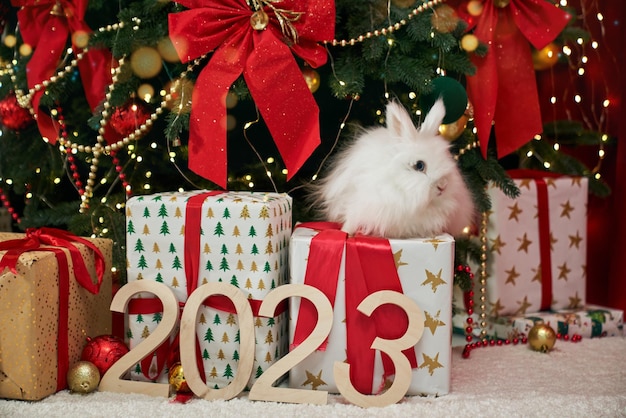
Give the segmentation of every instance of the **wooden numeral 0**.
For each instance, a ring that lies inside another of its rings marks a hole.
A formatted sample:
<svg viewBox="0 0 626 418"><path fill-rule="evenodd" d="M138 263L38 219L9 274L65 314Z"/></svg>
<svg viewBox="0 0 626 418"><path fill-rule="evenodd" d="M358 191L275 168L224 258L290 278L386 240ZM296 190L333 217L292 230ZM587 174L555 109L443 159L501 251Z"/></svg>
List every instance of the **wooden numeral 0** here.
<svg viewBox="0 0 626 418"><path fill-rule="evenodd" d="M221 399L228 400L238 395L245 387L251 375L254 363L255 351L255 335L252 311L249 302L243 293L239 289L232 285L224 283L207 283L197 288L190 296L187 301L181 318L180 339L180 350L181 362L187 384L194 394L207 400ZM202 379L196 363L196 326L197 314L201 304L211 295L222 295L227 297L233 302L238 318L240 330L240 357L235 378L225 387L221 389L209 389Z"/></svg>
<svg viewBox="0 0 626 418"><path fill-rule="evenodd" d="M279 302L289 297L298 296L310 300L314 305L318 314L317 323L310 335L298 346L266 370L253 385L249 393L249 399L271 401L296 403L327 404L327 392L288 388L272 387L273 383L320 346L329 334L332 326L333 316L332 307L327 297L318 289L308 285L300 284L288 284L276 288L266 296L259 310L259 316L273 316L275 309Z"/></svg>
<svg viewBox="0 0 626 418"><path fill-rule="evenodd" d="M106 391L124 393L139 393L154 396L169 397L169 385L165 384L124 380L120 378L133 366L159 347L171 334L178 320L179 311L177 298L170 288L157 282L146 280L141 280L128 283L120 288L113 299L110 307L111 311L125 313L128 301L136 294L142 292L148 292L153 294L161 300L163 307L162 319L156 329L144 340L111 366L102 378L99 387L99 391Z"/></svg>
<svg viewBox="0 0 626 418"><path fill-rule="evenodd" d="M402 351L412 347L420 340L424 330L424 316L420 308L408 297L398 292L390 291L380 291L370 295L361 302L357 309L369 317L377 307L387 303L392 303L404 309L408 317L408 326L404 335L398 339L390 340L376 337L370 348L382 351L392 359L395 370L395 377L391 386L387 391L380 395L365 395L360 393L355 389L350 380L350 364L335 361L334 368L334 375L337 386L340 392L348 401L362 407L381 407L396 403L402 399L410 386L412 373L410 363Z"/></svg>

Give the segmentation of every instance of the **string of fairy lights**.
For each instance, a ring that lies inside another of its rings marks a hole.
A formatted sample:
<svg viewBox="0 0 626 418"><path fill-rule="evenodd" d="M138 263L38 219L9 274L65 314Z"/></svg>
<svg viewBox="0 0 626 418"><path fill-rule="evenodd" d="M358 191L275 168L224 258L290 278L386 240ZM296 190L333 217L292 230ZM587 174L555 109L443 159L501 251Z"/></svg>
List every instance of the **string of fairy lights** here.
<svg viewBox="0 0 626 418"><path fill-rule="evenodd" d="M111 109L106 105L115 86L116 75L124 65L134 65L125 62L126 57L122 57L113 71L114 83L110 86L96 143L90 146L75 144L71 139L76 133L70 133L67 138L57 137L60 151L66 155L85 154L85 161L90 164L90 174L82 197L81 212L87 209L97 183L96 175L99 158L111 155L111 151L125 150L133 162L142 163L141 149L145 146L153 148L160 145L153 143L139 146L138 140L147 132L154 121L162 115L167 108L178 115L190 111L190 101L193 85L185 75L199 65L204 57L191 62L183 73L156 93L150 84L144 83L137 89L137 97L147 102L157 100L158 104L145 120L136 120L137 128L115 144L107 144L102 137ZM580 38L572 45L548 45L552 49L537 52L546 54L547 60L556 62L555 56L566 58L574 78L585 77L591 53L598 57L605 33L604 20L598 0L580 0L578 6L581 11L579 18L584 29L588 30L592 23L601 27L600 36L590 40ZM577 113L582 115L584 123L588 129L604 132L607 128L608 116L612 104L605 84L599 89L603 96L600 107L588 105L593 98L588 98L582 92L567 90L559 94L555 91L549 99L549 105L554 109L560 106L566 108L569 116L574 113L568 109L573 105L577 107ZM420 4L410 10L405 18L351 39L331 40L324 42L328 46L349 47L370 38L389 35L407 24L408 20L425 11L441 7L446 0L432 0ZM83 37L85 48L82 53L77 54L69 47L63 60L66 64L54 76L25 92L15 89L20 105L34 112L30 103L33 93L54 83L73 71L86 50L87 40ZM167 48L167 43L160 44L155 55L152 51L143 51L142 59L151 62L147 71L161 71L161 59L167 61L172 60L172 50ZM32 46L24 43L18 46L15 34L4 35L3 42L7 47L15 48L16 55L27 56L32 54ZM605 134L599 146L596 164L592 171L596 178L601 178L601 166L607 151L606 146L609 136ZM170 162L176 165L180 156L176 151L176 143L168 144ZM0 70L0 75L12 74L17 59L4 64ZM538 158L546 168L550 169L551 161L531 150L526 157ZM475 47L468 33L461 41L461 48L468 50ZM255 187L254 173L243 174L242 180L251 188ZM468 1L468 9L479 10L483 3L479 0ZM117 31L125 24L121 22L98 30L101 31ZM144 184L139 187L150 191L150 170L147 170ZM351 100L344 122L340 124L336 142L340 137L352 105ZM135 31L140 29L141 21L136 18L130 23ZM264 165L277 163L277 159L270 156L262 161ZM459 152L463 154L478 145L475 141ZM236 106L235 96L230 94L228 107ZM114 183L104 177L98 182L102 185ZM10 186L13 179L3 178L0 182ZM568 0L560 0L560 7L568 7ZM130 195L133 191L127 183L125 192ZM237 124L231 119L228 124L231 129ZM560 145L557 139L553 147L558 151ZM539 141L543 139L542 135L536 135L535 140ZM271 177L272 171L266 168L266 174ZM252 124L246 122L244 132ZM417 97L415 92L408 97ZM280 172L286 176L286 169ZM572 81L571 86L579 84ZM592 80L600 83L604 80ZM319 84L319 79L312 82ZM439 74L444 75L440 68ZM313 179L319 174L319 169Z"/></svg>

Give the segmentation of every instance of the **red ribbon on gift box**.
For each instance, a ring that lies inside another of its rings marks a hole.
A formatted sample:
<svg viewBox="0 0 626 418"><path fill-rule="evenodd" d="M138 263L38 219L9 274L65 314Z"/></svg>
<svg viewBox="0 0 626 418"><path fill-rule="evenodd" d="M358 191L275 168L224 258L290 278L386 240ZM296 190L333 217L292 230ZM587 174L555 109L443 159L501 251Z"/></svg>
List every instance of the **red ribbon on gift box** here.
<svg viewBox="0 0 626 418"><path fill-rule="evenodd" d="M497 147L497 156L502 157L515 151L543 130L535 76L529 42L537 49L541 49L556 38L570 20L570 15L550 2L543 0L511 0L507 6L499 7L494 4L494 0L484 0L482 12L479 16L471 16L467 10L468 1L463 1L457 9L458 15L469 24L468 30L474 29L474 35L490 48L484 58L472 53L471 58L476 67L476 75L466 77L468 95L474 109L474 119L483 156L486 156L492 125L495 121L495 135Z"/></svg>
<svg viewBox="0 0 626 418"><path fill-rule="evenodd" d="M27 65L27 81L30 89L54 75L61 56L65 52L68 35L82 32L88 34L92 32L84 20L88 0L12 0L12 6L21 7L17 14L20 25L20 30L24 42L33 46L34 52ZM85 54L82 60L78 61L78 65L86 97L92 112L104 98L107 88L112 82L111 71L111 55L108 50L102 49L90 48ZM39 109L39 102L45 90L41 89L34 93L32 100L32 105L36 112L37 123L42 137L47 138L50 143L55 144L58 131L52 119L44 112ZM72 46L75 53L81 52L82 48L77 47L72 39Z"/></svg>
<svg viewBox="0 0 626 418"><path fill-rule="evenodd" d="M561 174L536 170L521 169L517 170L511 170L507 172L512 179L534 179L537 189L538 226L541 268L541 278L542 290L540 310L551 310L553 293L552 288L552 270L551 253L550 224L550 213L548 193L546 178L558 178L563 176Z"/></svg>
<svg viewBox="0 0 626 418"><path fill-rule="evenodd" d="M69 367L69 349L68 332L70 280L69 273L69 267L64 249L69 251L73 267L75 280L92 294L98 294L102 282L105 266L104 257L99 248L90 241L59 229L43 227L39 229L28 229L24 238L0 242L0 251L7 251L0 260L0 272L8 268L13 274L17 274L17 265L20 255L26 252L35 251L48 251L53 252L57 260L59 272L59 301L57 347L57 391L67 388L67 374ZM76 242L84 245L93 251L96 270L96 282L93 281L78 248L71 243Z"/></svg>
<svg viewBox="0 0 626 418"><path fill-rule="evenodd" d="M321 231L311 239L311 243L304 283L315 287L322 291L334 307L339 272L344 246L346 251L345 270L345 300L346 310L347 362L352 365L350 375L355 388L362 393L370 393L372 389L372 380L374 375L375 351L370 348L371 344L377 336L389 339L397 338L405 333L408 326L408 320L405 313L399 307L389 304L382 305L369 317L357 311L357 306L369 295L381 290L390 290L402 293L402 288L388 239L359 235L352 237L340 230L341 225L329 222L309 222L297 226ZM317 321L317 312L309 301L302 299L295 329L293 345L298 346L309 336ZM384 378L394 374L393 362L383 353ZM417 367L415 350L411 348L403 351L413 368ZM327 341L318 349L326 350Z"/></svg>
<svg viewBox="0 0 626 418"><path fill-rule="evenodd" d="M327 61L326 50L317 42L334 37L335 10L333 0L305 1L285 0L281 2L258 1L262 8L258 11L252 11L245 0L179 0L178 3L190 9L169 15L170 37L182 62L187 62L213 51L210 60L197 78L193 92L189 136L189 169L225 188L227 179L226 134L226 96L231 86L242 74L249 90L275 142L288 170L288 180L292 177L320 143L319 110L292 52L299 56L313 67L319 67Z"/></svg>

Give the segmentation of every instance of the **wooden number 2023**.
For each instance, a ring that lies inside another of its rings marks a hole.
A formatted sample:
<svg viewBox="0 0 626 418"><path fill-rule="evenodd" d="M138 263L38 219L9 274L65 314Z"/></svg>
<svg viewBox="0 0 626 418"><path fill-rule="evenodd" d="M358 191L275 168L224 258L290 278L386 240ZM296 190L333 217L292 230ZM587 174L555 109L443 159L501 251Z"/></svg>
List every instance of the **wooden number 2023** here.
<svg viewBox="0 0 626 418"><path fill-rule="evenodd" d="M180 332L180 349L181 361L187 383L194 394L205 399L230 399L238 395L245 387L252 373L255 351L253 316L248 300L239 289L229 284L219 283L209 283L199 287L190 295L182 314ZM296 403L326 404L328 392L288 388L272 387L274 382L314 351L329 335L332 325L332 308L327 298L316 288L301 284L290 284L278 287L268 294L261 305L259 316L272 316L276 308L281 301L290 297L306 298L312 302L318 313L318 321L313 331L299 346L273 364L256 380L249 393L249 399ZM211 389L203 382L196 365L195 325L199 307L211 295L222 295L228 297L233 303L239 319L240 329L240 358L236 375L229 385L221 389ZM402 351L415 345L420 339L424 329L424 315L412 300L397 292L381 291L368 296L357 308L368 317L377 307L387 303L396 304L406 311L409 321L409 325L404 335L396 340L387 340L377 337L371 347L387 354L393 360L396 372L392 386L382 395L364 395L356 391L349 380L349 364L336 362L334 369L335 380L339 390L348 401L363 407L388 405L397 402L405 395L411 380L410 366ZM124 312L128 301L136 294L142 292L153 293L161 300L164 310L161 322L149 337L114 364L103 377L99 389L103 391L141 393L154 396L169 397L169 385L125 380L121 378L135 364L155 350L172 333L178 319L178 303L171 289L157 282L145 280L128 283L119 290L111 305L111 311Z"/></svg>

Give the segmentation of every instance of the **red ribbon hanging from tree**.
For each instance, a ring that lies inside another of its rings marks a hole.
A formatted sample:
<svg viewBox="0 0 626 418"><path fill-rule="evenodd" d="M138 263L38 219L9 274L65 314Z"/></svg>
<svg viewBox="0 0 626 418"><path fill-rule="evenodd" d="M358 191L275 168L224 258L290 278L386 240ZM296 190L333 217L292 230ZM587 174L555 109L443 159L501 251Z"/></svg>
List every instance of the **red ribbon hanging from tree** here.
<svg viewBox="0 0 626 418"><path fill-rule="evenodd" d="M346 258L345 267L346 347L347 361L351 364L350 375L355 388L362 393L371 393L376 352L369 347L377 336L388 339L398 338L406 332L408 325L406 314L399 307L389 304L380 305L369 317L357 311L357 306L369 295L381 290L389 290L403 292L390 245L388 239L366 236L350 237L340 230L340 224L328 222L310 222L296 226L319 230L318 234L312 238L305 277L305 284L311 285L321 290L334 306L339 270L345 244ZM297 346L304 341L313 329L317 320L315 309L309 301L302 299L294 333L293 346ZM384 378L394 374L394 366L390 358L383 353ZM403 351L413 368L417 367L416 355L413 347ZM323 351L326 347L325 341L319 349Z"/></svg>
<svg viewBox="0 0 626 418"><path fill-rule="evenodd" d="M182 62L188 62L209 52L215 51L206 66L200 73L194 86L189 134L189 169L225 188L227 176L226 133L226 96L231 86L242 74L288 170L288 180L292 177L320 143L319 110L292 52L304 59L311 67L318 67L327 61L326 50L317 42L334 37L335 8L333 0L317 1L285 0L281 2L258 1L263 7L260 12L251 10L245 0L180 0L180 4L190 9L182 12L169 15L170 37ZM293 21L288 18L298 16Z"/></svg>
<svg viewBox="0 0 626 418"><path fill-rule="evenodd" d="M18 13L21 33L25 43L33 46L34 52L27 65L27 81L30 89L54 76L60 59L65 51L68 35L80 33L88 34L92 32L84 20L88 0L12 0L12 5L21 7ZM86 98L92 111L98 106L105 96L106 90L112 81L111 70L111 55L108 50L102 49L90 48L77 64L79 69ZM36 112L38 126L42 137L47 138L51 144L56 143L58 130L53 121L47 114L39 109L40 100L44 90L40 89L33 94L32 105ZM72 45L75 54L80 53L83 49L75 45L73 38Z"/></svg>
<svg viewBox="0 0 626 418"><path fill-rule="evenodd" d="M496 0L484 0L482 13L476 17L468 14L466 0L457 9L460 17L466 20L478 39L490 48L484 58L472 53L471 60L476 66L477 70L475 75L467 77L467 89L469 98L473 106L475 123L482 153L486 156L492 123L495 123L495 135L497 147L497 156L502 157L516 150L543 131L535 75L529 41L535 48L540 49L556 38L570 20L570 15L546 0L512 0L504 7L495 5Z"/></svg>

